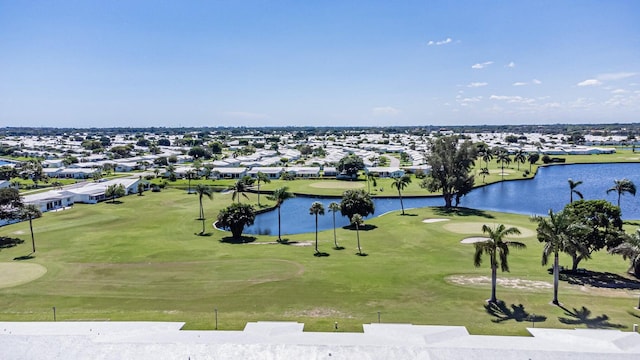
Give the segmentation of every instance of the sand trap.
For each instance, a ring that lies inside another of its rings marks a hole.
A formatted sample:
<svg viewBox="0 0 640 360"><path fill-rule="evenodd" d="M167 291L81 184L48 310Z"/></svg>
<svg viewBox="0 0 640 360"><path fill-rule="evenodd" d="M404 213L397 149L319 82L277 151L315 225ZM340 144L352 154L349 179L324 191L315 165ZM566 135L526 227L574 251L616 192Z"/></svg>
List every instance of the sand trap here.
<svg viewBox="0 0 640 360"><path fill-rule="evenodd" d="M537 281L514 278L503 278L497 277L497 284L502 287L526 290L530 290L549 289L553 288L553 284L542 281ZM454 275L446 278L446 281L458 285L477 285L484 286L484 285L491 286L491 278L487 276L472 276Z"/></svg>
<svg viewBox="0 0 640 360"><path fill-rule="evenodd" d="M497 225L497 223L481 222L454 222L443 225L444 228L449 231L460 234L478 235L482 235L482 226L485 224L493 228ZM527 228L521 226L517 226L510 224L504 224L506 228L513 227L517 227L521 231L521 235L517 235L509 236L508 238L526 237L535 236L536 232Z"/></svg>
<svg viewBox="0 0 640 360"><path fill-rule="evenodd" d="M24 284L39 278L45 274L48 270L43 266L35 263L13 262L0 262L0 288L6 288Z"/></svg>
<svg viewBox="0 0 640 360"><path fill-rule="evenodd" d="M421 222L426 223L432 223L443 222L450 221L450 219L436 218L427 218L429 219L425 219Z"/></svg>
<svg viewBox="0 0 640 360"><path fill-rule="evenodd" d="M309 186L314 188L331 189L351 189L362 188L365 186L365 182L351 181L322 181L320 182L316 182L309 185Z"/></svg>
<svg viewBox="0 0 640 360"><path fill-rule="evenodd" d="M490 239L486 237L470 237L462 240L460 242L464 244L471 244L479 242L484 242Z"/></svg>

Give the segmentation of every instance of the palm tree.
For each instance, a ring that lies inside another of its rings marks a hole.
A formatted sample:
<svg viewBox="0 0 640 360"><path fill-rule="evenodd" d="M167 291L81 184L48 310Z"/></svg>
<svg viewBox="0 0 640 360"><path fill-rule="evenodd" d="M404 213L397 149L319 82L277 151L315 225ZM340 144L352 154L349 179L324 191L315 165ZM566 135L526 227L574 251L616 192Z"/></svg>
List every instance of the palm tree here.
<svg viewBox="0 0 640 360"><path fill-rule="evenodd" d="M258 207L260 207L260 186L261 182L266 183L264 184L269 183L271 182L269 176L264 173L260 171L258 171L256 175L257 183L258 199L257 204L258 202Z"/></svg>
<svg viewBox="0 0 640 360"><path fill-rule="evenodd" d="M520 163L524 164L526 161L526 157L525 153L522 149L518 149L514 155L514 161L517 165L517 169L519 172L519 165Z"/></svg>
<svg viewBox="0 0 640 360"><path fill-rule="evenodd" d="M339 203L333 202L332 201L329 205L329 209L332 213L333 217L333 225L334 241L335 249L339 249L339 247L337 243L336 228L336 220L335 215L336 217L336 212L340 211L341 208Z"/></svg>
<svg viewBox="0 0 640 360"><path fill-rule="evenodd" d="M354 214L352 218L351 219L352 224L354 224L356 228L357 237L358 255L363 255L361 251L360 241L359 234L359 227L364 224L362 216L359 214Z"/></svg>
<svg viewBox="0 0 640 360"><path fill-rule="evenodd" d="M583 195L580 191L576 190L576 187L582 184L584 182L580 181L575 181L575 183L572 179L568 179L568 181L570 189L570 203L574 202L573 201L573 194L575 193L581 199L583 199Z"/></svg>
<svg viewBox="0 0 640 360"><path fill-rule="evenodd" d="M191 185L191 180L193 179L196 174L195 170L193 169L189 169L191 170L186 171L186 173L188 181L188 194L192 194L191 189L190 183Z"/></svg>
<svg viewBox="0 0 640 360"><path fill-rule="evenodd" d="M32 221L33 219L41 217L42 213L40 209L35 205L31 204L26 204L22 209L22 217L29 220L29 223L32 241L32 250L34 254L36 250Z"/></svg>
<svg viewBox="0 0 640 360"><path fill-rule="evenodd" d="M482 175L483 181L483 183L486 183L485 179L488 174L489 176L489 169L485 167L486 168L481 168L479 173Z"/></svg>
<svg viewBox="0 0 640 360"><path fill-rule="evenodd" d="M199 220L202 220L202 230L201 234L205 234L205 219L203 205L203 199L206 195L211 201L213 198L213 194L212 189L208 186L200 184L197 184L195 190L198 195L199 199Z"/></svg>
<svg viewBox="0 0 640 360"><path fill-rule="evenodd" d="M483 154L482 156L482 160L485 161L486 166L488 169L488 163L493 159L493 155L491 151L492 150L487 149Z"/></svg>
<svg viewBox="0 0 640 360"><path fill-rule="evenodd" d="M617 206L620 207L620 198L623 193L628 193L634 196L636 195L636 186L631 180L627 179L623 179L621 180L614 180L614 186L606 191L607 195L611 192L617 192L618 196L617 202Z"/></svg>
<svg viewBox="0 0 640 360"><path fill-rule="evenodd" d="M625 260L630 259L630 267L628 272L632 274L637 277L640 277L640 228L636 230L636 233L626 236L625 241L621 244L609 250L609 253L622 255Z"/></svg>
<svg viewBox="0 0 640 360"><path fill-rule="evenodd" d="M405 215L403 204L403 201L401 191L407 187L411 182L411 180L410 176L405 174L401 177L397 177L393 179L391 186L397 189L401 203L402 215Z"/></svg>
<svg viewBox="0 0 640 360"><path fill-rule="evenodd" d="M240 197L241 195L247 199L249 199L247 195L244 193L247 191L247 187L246 182L241 179L236 181L236 182L232 187L232 202L236 200L237 197L238 203L240 203Z"/></svg>
<svg viewBox="0 0 640 360"><path fill-rule="evenodd" d="M374 187L374 189L377 185L376 178L377 178L377 174L373 172L368 172L367 175L367 181L368 189L368 193L370 193L370 186L372 182Z"/></svg>
<svg viewBox="0 0 640 360"><path fill-rule="evenodd" d="M507 150L506 149L502 149L497 153L496 160L497 162L501 164L501 170L502 180L504 180L504 168L505 162L508 166L511 162L511 158L510 158Z"/></svg>
<svg viewBox="0 0 640 360"><path fill-rule="evenodd" d="M281 233L281 206L286 200L294 197L293 193L288 192L288 187L280 187L274 191L272 195L268 196L268 199L276 202L276 206L278 210L278 242L282 242Z"/></svg>
<svg viewBox="0 0 640 360"><path fill-rule="evenodd" d="M529 171L531 172L532 170L532 165L536 163L539 160L540 156L538 153L532 152L528 154L527 159L530 165Z"/></svg>
<svg viewBox="0 0 640 360"><path fill-rule="evenodd" d="M506 228L504 224L499 224L496 228L492 228L485 224L482 228L483 233L488 234L488 240L475 243L474 266L479 267L482 261L482 254L485 253L490 257L490 263L492 274L492 286L491 297L488 302L493 303L497 302L496 293L497 269L499 264L502 271L509 271L508 261L509 247L520 248L525 248L526 244L515 241L505 241L504 238L510 235L517 235L521 233L519 229L515 227Z"/></svg>
<svg viewBox="0 0 640 360"><path fill-rule="evenodd" d="M319 253L318 246L318 215L324 215L325 211L324 207L322 203L315 201L317 202L313 202L309 210L310 215L315 215L315 250L316 254Z"/></svg>

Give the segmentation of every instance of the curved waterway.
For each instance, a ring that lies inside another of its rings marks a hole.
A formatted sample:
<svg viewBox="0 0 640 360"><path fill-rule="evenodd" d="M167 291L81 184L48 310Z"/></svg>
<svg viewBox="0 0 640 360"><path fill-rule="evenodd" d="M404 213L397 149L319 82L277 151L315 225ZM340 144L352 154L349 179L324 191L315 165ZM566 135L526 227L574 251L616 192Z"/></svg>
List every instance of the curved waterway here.
<svg viewBox="0 0 640 360"><path fill-rule="evenodd" d="M625 164L597 164L557 165L539 168L536 178L528 180L500 182L475 189L461 200L460 206L472 208L530 215L547 215L549 208L559 212L570 200L570 192L567 179L584 182L576 188L583 194L585 199L604 199L617 204L617 193L606 194L606 190L614 186L614 180L628 178L640 188L640 164L634 163ZM309 208L315 200L323 203L326 215L318 217L318 229L324 230L333 228L333 215L327 207L332 202L340 202L340 198L308 197L300 196L286 201L281 207L282 235L315 232L314 216L309 214ZM258 215L253 226L245 228L244 234L253 234L278 235L278 215L276 210ZM629 194L624 194L621 199L622 219L640 219L640 193L637 198ZM434 197L403 198L405 209L433 206L444 206L444 200L440 196ZM391 211L401 210L399 198L374 198L375 214L369 217L376 217ZM341 217L339 210L336 214L336 227L347 226L349 222L346 217Z"/></svg>

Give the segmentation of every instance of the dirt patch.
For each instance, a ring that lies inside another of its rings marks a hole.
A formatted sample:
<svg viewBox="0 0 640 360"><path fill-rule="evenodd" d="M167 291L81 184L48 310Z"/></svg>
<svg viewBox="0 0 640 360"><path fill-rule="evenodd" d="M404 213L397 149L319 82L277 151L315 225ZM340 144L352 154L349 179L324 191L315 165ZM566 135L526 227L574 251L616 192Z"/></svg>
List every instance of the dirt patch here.
<svg viewBox="0 0 640 360"><path fill-rule="evenodd" d="M320 182L316 182L309 185L309 186L314 188L331 189L353 189L362 188L366 185L362 182L350 181L322 181Z"/></svg>
<svg viewBox="0 0 640 360"><path fill-rule="evenodd" d="M553 288L553 284L542 281L537 281L514 278L497 278L497 285L508 288L527 290L532 290L549 289ZM491 278L487 276L474 276L454 275L446 278L445 280L456 285L471 286L480 286L491 285Z"/></svg>
<svg viewBox="0 0 640 360"><path fill-rule="evenodd" d="M45 274L47 270L44 266L34 263L12 262L8 262L4 263L0 263L0 288L6 288L24 284L30 282L39 278Z"/></svg>
<svg viewBox="0 0 640 360"><path fill-rule="evenodd" d="M454 223L449 223L442 226L447 230L456 233L474 235L474 234L481 235L482 233L482 226L485 224L493 228L496 224L489 223L473 222L452 222ZM513 227L517 227L521 231L521 235L513 235L509 237L528 237L536 235L535 231L519 226L508 224L504 224L506 228Z"/></svg>
<svg viewBox="0 0 640 360"><path fill-rule="evenodd" d="M432 223L443 222L450 221L450 219L436 218L427 218L429 219L425 219L421 222L426 223Z"/></svg>
<svg viewBox="0 0 640 360"><path fill-rule="evenodd" d="M16 235L21 235L25 234L25 232L21 230L19 230L12 233Z"/></svg>
<svg viewBox="0 0 640 360"><path fill-rule="evenodd" d="M466 244L471 244L479 242L484 242L490 239L486 237L469 237L460 241L461 243Z"/></svg>

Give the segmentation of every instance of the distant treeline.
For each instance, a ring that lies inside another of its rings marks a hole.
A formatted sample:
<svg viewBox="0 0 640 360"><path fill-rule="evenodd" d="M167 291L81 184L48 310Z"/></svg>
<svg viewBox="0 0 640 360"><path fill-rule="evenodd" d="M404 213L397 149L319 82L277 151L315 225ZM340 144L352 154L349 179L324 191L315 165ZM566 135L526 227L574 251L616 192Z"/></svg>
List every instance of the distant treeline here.
<svg viewBox="0 0 640 360"><path fill-rule="evenodd" d="M365 127L325 127L303 126L269 127L180 127L174 128L156 127L79 128L27 127L8 127L0 128L0 136L57 136L78 134L97 135L135 134L150 133L162 135L206 134L235 135L265 135L292 134L296 137L314 136L333 136L345 134L364 133L406 134L421 135L428 134L435 131L451 131L458 134L471 133L512 133L516 134L527 133L560 134L571 134L575 133L608 136L608 135L635 136L640 135L640 123L613 123L611 124L552 124L538 125L534 124L522 125L476 125L454 126L447 127L427 125L423 126Z"/></svg>

